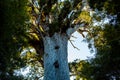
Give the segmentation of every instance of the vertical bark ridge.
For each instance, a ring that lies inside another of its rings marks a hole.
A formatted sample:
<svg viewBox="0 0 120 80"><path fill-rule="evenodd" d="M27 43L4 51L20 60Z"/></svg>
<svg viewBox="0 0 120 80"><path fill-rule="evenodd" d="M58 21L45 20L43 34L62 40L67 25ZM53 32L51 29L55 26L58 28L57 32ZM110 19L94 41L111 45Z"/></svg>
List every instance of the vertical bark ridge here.
<svg viewBox="0 0 120 80"><path fill-rule="evenodd" d="M45 71L44 69L45 73L44 80L70 80L69 77L69 70L68 63L67 54L68 56L67 51L67 44L68 40L66 35L61 34L57 33L55 33L52 37L48 37L48 36L44 38L44 53L45 51L44 56L44 67Z"/></svg>

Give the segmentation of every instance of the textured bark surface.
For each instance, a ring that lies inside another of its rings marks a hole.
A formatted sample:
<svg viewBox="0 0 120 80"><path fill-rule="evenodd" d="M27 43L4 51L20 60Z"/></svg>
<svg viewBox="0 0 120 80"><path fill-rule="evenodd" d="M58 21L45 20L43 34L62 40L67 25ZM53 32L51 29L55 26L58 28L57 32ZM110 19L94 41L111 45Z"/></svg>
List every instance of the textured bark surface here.
<svg viewBox="0 0 120 80"><path fill-rule="evenodd" d="M69 73L68 61L67 56L68 55L67 52L67 46L68 40L66 36L66 35L61 34L57 33L55 33L52 37L48 37L48 36L44 38L44 53L45 51L44 56L44 80L70 80Z"/></svg>

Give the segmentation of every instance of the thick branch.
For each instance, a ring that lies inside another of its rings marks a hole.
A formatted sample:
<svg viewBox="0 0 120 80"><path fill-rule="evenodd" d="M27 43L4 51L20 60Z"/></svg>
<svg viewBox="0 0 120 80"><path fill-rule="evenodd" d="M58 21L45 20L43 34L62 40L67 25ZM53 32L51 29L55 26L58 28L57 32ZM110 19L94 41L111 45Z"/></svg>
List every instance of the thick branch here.
<svg viewBox="0 0 120 80"><path fill-rule="evenodd" d="M72 10L69 14L69 18L73 21L69 23L71 24L69 25L73 25L75 27L73 28L68 28L67 32L66 32L69 38L71 35L71 34L78 30L80 27L83 27L87 24L79 20L79 22L75 23L74 24L75 16L74 18L75 14L76 13L80 12L84 10L84 6L85 8L87 6L87 2L88 1L84 0L82 2L82 4L79 10Z"/></svg>
<svg viewBox="0 0 120 80"><path fill-rule="evenodd" d="M71 35L72 34L76 31L81 27L84 27L85 25L85 23L83 23L79 25L75 25L74 28L68 28L67 32L66 33L68 36L69 38Z"/></svg>

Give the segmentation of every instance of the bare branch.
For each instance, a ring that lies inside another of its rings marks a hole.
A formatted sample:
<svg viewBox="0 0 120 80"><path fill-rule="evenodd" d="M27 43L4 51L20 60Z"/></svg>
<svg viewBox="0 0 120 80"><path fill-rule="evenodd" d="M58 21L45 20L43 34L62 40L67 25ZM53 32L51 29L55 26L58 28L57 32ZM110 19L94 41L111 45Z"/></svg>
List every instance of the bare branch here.
<svg viewBox="0 0 120 80"><path fill-rule="evenodd" d="M85 38L85 34L84 36L83 32L88 32L88 30L86 30L78 29L77 31L81 34L83 38Z"/></svg>
<svg viewBox="0 0 120 80"><path fill-rule="evenodd" d="M40 22L41 17L42 13L42 12L45 6L46 8L47 4L45 4L42 8L40 12L39 16L37 20L37 24L41 23Z"/></svg>
<svg viewBox="0 0 120 80"><path fill-rule="evenodd" d="M78 38L72 35L71 37L75 38L76 39Z"/></svg>
<svg viewBox="0 0 120 80"><path fill-rule="evenodd" d="M35 2L33 2L37 0L32 0L31 5L30 3L30 7L32 7L32 13L30 13L37 19L33 20L36 22L33 24L32 23L32 28L33 26L35 30L39 33L42 38L43 38L43 35L39 26L40 26L41 23L40 22L41 17L43 10L46 5L46 4L42 7L38 15L37 13L36 13L34 8L37 8L39 11L39 7L36 7ZM36 1L36 3L37 3L37 2ZM33 14L34 14L35 15L33 15ZM41 25L41 27L42 27L42 26Z"/></svg>
<svg viewBox="0 0 120 80"><path fill-rule="evenodd" d="M69 40L74 42L76 41L73 40Z"/></svg>
<svg viewBox="0 0 120 80"><path fill-rule="evenodd" d="M80 49L75 46L74 45L71 40L69 40L71 44L75 49L80 50Z"/></svg>

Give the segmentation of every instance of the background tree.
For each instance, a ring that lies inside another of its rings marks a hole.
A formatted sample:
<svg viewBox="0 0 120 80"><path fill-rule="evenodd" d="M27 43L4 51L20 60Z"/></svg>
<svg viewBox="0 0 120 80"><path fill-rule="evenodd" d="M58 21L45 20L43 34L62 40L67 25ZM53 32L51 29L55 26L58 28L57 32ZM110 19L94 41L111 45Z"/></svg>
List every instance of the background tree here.
<svg viewBox="0 0 120 80"><path fill-rule="evenodd" d="M77 76L81 77L81 74L86 76L90 78L87 78L87 80L93 79L94 80L114 80L112 79L119 80L120 78L120 66L119 64L120 60L119 55L120 57L119 51L120 53L119 49L120 43L119 44L120 36L119 37L120 29L120 24L119 15L120 17L119 11L120 13L119 6L120 6L118 1L116 0L105 0L107 1L99 0L95 1L89 0L90 4L91 7L97 11L97 13L93 18L94 22L99 24L95 25L93 22L93 27L90 28L92 36L92 38L89 34L87 37L87 41L89 42L89 46L92 51L93 46L92 48L93 44L96 50L96 53L95 58L93 58L89 60L89 65L92 67L87 67L84 65L83 64L83 69L80 71L78 71L82 73L77 75ZM109 20L109 23L105 23L106 19ZM85 71L89 69L90 73L90 74ZM83 75L82 77L84 77ZM85 72L87 73L84 73Z"/></svg>
<svg viewBox="0 0 120 80"><path fill-rule="evenodd" d="M1 18L0 20L1 24L0 29L0 79L5 80L15 80L19 78L17 77L15 77L14 74L14 69L17 69L21 67L22 66L24 66L24 62L21 58L20 56L21 46L23 46L23 43L24 45L26 41L24 37L23 36L26 32L26 26L27 26L25 22L26 20L27 22L27 17L26 10L27 12L25 5L26 7L27 0L21 1L23 0L1 0L0 3L0 14Z"/></svg>
<svg viewBox="0 0 120 80"><path fill-rule="evenodd" d="M108 79L113 79L113 75L116 80L119 79L120 73L119 74L120 66L118 65L120 60L119 56L120 56L119 54L119 49L118 49L120 45L119 44L119 28L120 30L119 26L117 29L115 26L110 26L112 25L106 24L104 29L100 29L99 33L95 39L94 40L95 43L94 43L97 53L96 51L96 55L94 59L91 59L91 65L95 66L94 67L94 71L95 75L94 73L95 80L101 79L110 80ZM118 50L116 50L117 48Z"/></svg>
<svg viewBox="0 0 120 80"><path fill-rule="evenodd" d="M30 2L29 6L30 6L29 10L31 18L30 23L31 23L30 26L31 26L30 33L32 33L29 37L30 39L32 34L36 35L36 37L34 37L39 42L39 46L32 44L33 48L34 47L41 57L41 61L44 67L44 79L47 80L59 80L57 79L64 80L69 80L69 71L67 57L67 43L72 33L78 30L81 35L83 31L87 31L86 28L82 29L80 29L80 26L88 26L88 25L91 20L91 18L88 11L87 12L86 7L84 10L84 6L87 6L87 2L85 1L82 2L81 0L77 1L71 1L67 0L63 1L51 0L40 0L37 4L37 2L38 1L34 0ZM31 40L33 41L35 39ZM33 36L31 37L33 38ZM43 63L44 61L44 65Z"/></svg>
<svg viewBox="0 0 120 80"><path fill-rule="evenodd" d="M99 31L97 31L97 34L99 34L94 37L94 42L95 42L94 44L96 48L97 54L96 53L96 58L91 61L92 63L98 65L94 68L99 70L95 72L97 73L95 74L96 78L95 79L97 80L101 78L102 79L108 80L109 79L113 79L114 76L114 79L118 80L120 77L119 73L120 75L119 69L120 71L120 66L118 65L120 60L119 55L120 57L119 52L120 52L119 49L118 49L120 45L119 43L120 35L119 37L120 29L120 18L119 20L120 13L119 15L120 9L118 7L120 6L118 1L116 0L112 1L114 0L108 1L110 0L102 1L100 0L94 4L93 5L92 7L96 8L96 7L100 10L105 10L107 15L108 19L110 19L110 22L108 24L104 25L103 29L101 26L99 29ZM98 2L100 2L99 4L101 5L97 5ZM93 2L91 1L90 1L91 3ZM118 50L116 50L117 48Z"/></svg>
<svg viewBox="0 0 120 80"><path fill-rule="evenodd" d="M76 77L75 78L75 80L81 80L79 79L84 80L95 80L91 78L92 73L90 72L93 72L93 69L90 63L86 60L76 60L74 61L70 63L69 63L71 75L72 76Z"/></svg>

